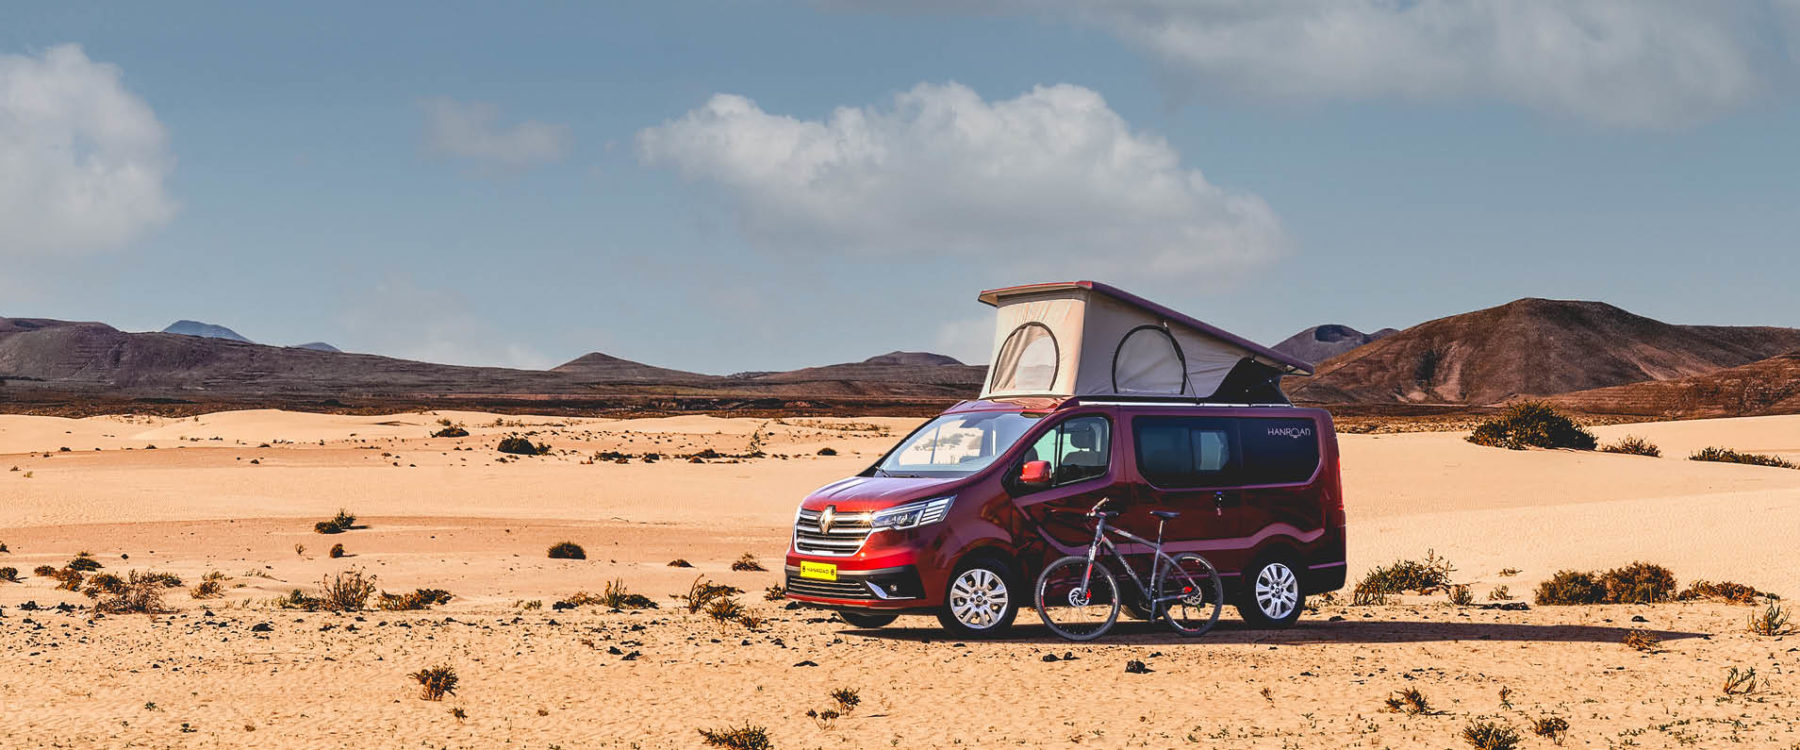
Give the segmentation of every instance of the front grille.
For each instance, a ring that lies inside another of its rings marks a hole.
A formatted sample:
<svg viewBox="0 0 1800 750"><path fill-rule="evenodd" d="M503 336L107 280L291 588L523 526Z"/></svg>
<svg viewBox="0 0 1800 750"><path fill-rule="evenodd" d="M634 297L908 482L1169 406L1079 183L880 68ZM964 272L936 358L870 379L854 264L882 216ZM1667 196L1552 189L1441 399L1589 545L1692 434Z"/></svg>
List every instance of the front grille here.
<svg viewBox="0 0 1800 750"><path fill-rule="evenodd" d="M830 531L821 531L820 526L821 511L801 509L795 524L795 546L797 551L809 554L837 556L849 556L858 551L871 532L871 513L851 513L835 514Z"/></svg>
<svg viewBox="0 0 1800 750"><path fill-rule="evenodd" d="M848 600L871 600L876 599L862 579L831 581L801 578L790 572L787 578L787 589L789 593L817 597Z"/></svg>

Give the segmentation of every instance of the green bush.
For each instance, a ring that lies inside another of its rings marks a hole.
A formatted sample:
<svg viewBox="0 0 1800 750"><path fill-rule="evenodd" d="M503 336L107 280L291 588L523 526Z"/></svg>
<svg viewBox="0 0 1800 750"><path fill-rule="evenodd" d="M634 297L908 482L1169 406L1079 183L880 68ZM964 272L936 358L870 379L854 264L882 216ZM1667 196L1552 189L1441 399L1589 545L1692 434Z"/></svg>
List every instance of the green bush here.
<svg viewBox="0 0 1800 750"><path fill-rule="evenodd" d="M1790 469L1800 469L1800 467L1779 457L1761 454L1743 453L1731 449L1713 446L1705 448L1691 455L1689 460L1732 463Z"/></svg>
<svg viewBox="0 0 1800 750"><path fill-rule="evenodd" d="M1520 450L1530 447L1594 450L1598 442L1595 436L1544 402L1521 402L1511 406L1501 415L1478 425L1466 439L1470 442L1486 446Z"/></svg>
<svg viewBox="0 0 1800 750"><path fill-rule="evenodd" d="M1368 572L1355 588L1356 595L1362 599L1360 603L1375 604L1385 603L1386 595L1411 591L1421 594L1429 594L1452 585L1450 577L1455 570L1445 559L1437 557L1433 550L1428 550L1425 560L1398 560L1389 565L1376 567Z"/></svg>
<svg viewBox="0 0 1800 750"><path fill-rule="evenodd" d="M1638 436L1628 435L1614 442L1604 445L1599 449L1603 452L1657 457L1661 457L1661 451L1657 446Z"/></svg>

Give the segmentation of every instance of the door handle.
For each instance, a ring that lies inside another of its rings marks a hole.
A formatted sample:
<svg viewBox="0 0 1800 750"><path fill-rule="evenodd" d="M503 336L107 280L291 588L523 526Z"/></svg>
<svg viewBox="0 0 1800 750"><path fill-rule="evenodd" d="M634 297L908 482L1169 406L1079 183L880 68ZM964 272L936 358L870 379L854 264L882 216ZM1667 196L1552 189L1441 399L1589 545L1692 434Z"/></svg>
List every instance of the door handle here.
<svg viewBox="0 0 1800 750"><path fill-rule="evenodd" d="M1222 510L1225 504L1225 493L1222 491L1214 491L1215 507L1215 512L1217 516L1222 516Z"/></svg>

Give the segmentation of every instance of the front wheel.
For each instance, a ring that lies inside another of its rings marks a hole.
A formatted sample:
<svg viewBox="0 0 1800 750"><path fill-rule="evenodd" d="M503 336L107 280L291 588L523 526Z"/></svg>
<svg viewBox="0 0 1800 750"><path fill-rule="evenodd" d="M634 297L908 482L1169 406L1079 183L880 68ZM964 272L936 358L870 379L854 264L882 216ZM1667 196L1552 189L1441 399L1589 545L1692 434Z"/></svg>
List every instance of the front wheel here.
<svg viewBox="0 0 1800 750"><path fill-rule="evenodd" d="M1005 632L1010 626L1017 612L1019 604L1009 582L1015 580L1011 569L1006 563L994 558L982 557L958 565L948 585L944 606L937 617L944 628L960 636L976 638L992 637Z"/></svg>
<svg viewBox="0 0 1800 750"><path fill-rule="evenodd" d="M1115 579L1105 567L1082 556L1068 556L1048 565L1037 580L1035 603L1038 614L1051 631L1068 640L1083 641L1093 640L1107 632L1117 619L1121 606Z"/></svg>
<svg viewBox="0 0 1800 750"><path fill-rule="evenodd" d="M1186 636L1198 636L1210 630L1219 619L1223 603L1223 590L1219 575L1212 564L1197 554L1183 553L1168 559L1170 565L1159 573L1154 589L1158 607L1169 625L1180 634Z"/></svg>

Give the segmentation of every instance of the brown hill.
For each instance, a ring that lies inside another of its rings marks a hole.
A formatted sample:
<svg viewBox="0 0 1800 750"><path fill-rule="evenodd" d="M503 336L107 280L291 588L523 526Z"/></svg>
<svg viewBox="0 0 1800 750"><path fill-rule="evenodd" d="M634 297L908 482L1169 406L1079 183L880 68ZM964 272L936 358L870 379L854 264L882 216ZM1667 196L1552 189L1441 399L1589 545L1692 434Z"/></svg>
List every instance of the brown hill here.
<svg viewBox="0 0 1800 750"><path fill-rule="evenodd" d="M949 398L971 398L978 393L986 375L987 367L965 365L949 356L920 352L893 352L861 361L775 373L757 374L747 380L750 384L804 388L807 392L838 395L880 395L898 388L910 393L937 395Z"/></svg>
<svg viewBox="0 0 1800 750"><path fill-rule="evenodd" d="M1572 410L1598 414L1622 414L1674 418L1696 418L1800 413L1800 351L1714 372L1666 381L1649 381L1564 394L1550 398L1552 402Z"/></svg>
<svg viewBox="0 0 1800 750"><path fill-rule="evenodd" d="M1370 333L1363 333L1351 327L1339 324L1324 324L1303 330L1271 347L1277 351L1316 364L1398 332L1392 328L1386 328Z"/></svg>
<svg viewBox="0 0 1800 750"><path fill-rule="evenodd" d="M1315 377L1290 379L1288 386L1295 399L1316 402L1494 404L1519 396L1543 396L1651 380L1668 380L1717 371L1800 349L1800 329L1670 325L1599 302L1523 299L1502 306L1434 320L1352 350L1320 365Z"/></svg>
<svg viewBox="0 0 1800 750"><path fill-rule="evenodd" d="M565 373L596 382L622 383L627 382L656 383L694 383L721 380L715 376L658 367L620 358L597 352L593 352L551 369L551 372Z"/></svg>

